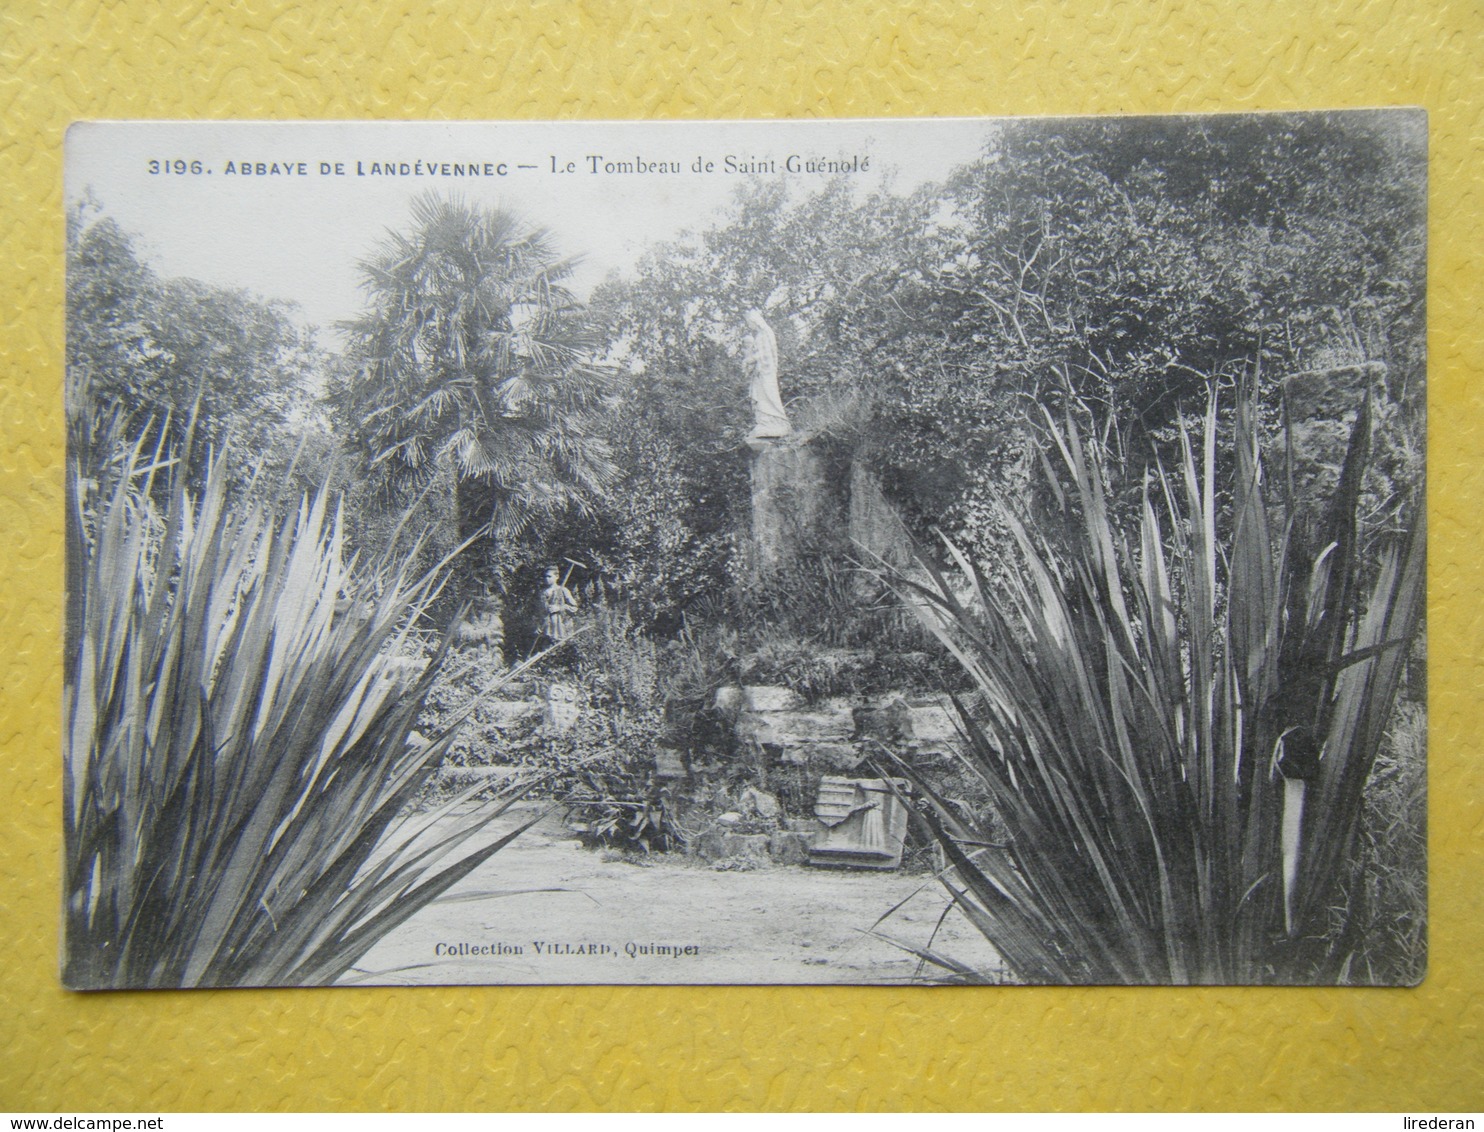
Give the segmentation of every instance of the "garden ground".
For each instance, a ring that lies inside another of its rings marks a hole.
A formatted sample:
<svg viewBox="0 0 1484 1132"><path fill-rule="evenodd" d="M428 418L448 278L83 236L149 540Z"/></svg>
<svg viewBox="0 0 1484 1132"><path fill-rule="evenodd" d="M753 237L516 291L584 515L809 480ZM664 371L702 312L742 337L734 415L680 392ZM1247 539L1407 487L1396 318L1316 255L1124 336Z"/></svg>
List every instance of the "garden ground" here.
<svg viewBox="0 0 1484 1132"><path fill-rule="evenodd" d="M554 814L528 830L450 893L381 941L346 980L393 984L702 983L824 984L839 983L897 984L938 972L870 931L934 949L986 971L999 969L994 951L955 911L939 922L948 898L931 873L842 871L780 865L748 871L717 868L678 853L638 858L585 849Z"/></svg>

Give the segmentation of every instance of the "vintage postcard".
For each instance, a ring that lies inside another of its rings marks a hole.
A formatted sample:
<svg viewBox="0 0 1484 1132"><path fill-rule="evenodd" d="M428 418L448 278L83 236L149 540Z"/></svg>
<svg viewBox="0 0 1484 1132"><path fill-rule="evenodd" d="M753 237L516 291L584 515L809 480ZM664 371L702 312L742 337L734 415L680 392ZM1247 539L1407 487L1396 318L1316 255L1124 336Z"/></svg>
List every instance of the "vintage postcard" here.
<svg viewBox="0 0 1484 1132"><path fill-rule="evenodd" d="M77 123L66 144L67 641L64 705L63 982L73 989L358 984L1416 984L1426 968L1425 330L1426 117L1416 110L1200 117L667 123Z"/></svg>

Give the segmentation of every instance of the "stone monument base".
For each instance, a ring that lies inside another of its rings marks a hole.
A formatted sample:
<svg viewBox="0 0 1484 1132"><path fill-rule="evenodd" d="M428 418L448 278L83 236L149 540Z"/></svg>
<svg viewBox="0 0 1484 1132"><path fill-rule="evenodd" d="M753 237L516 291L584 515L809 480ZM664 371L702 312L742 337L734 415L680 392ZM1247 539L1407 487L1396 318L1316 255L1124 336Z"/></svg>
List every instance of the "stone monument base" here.
<svg viewBox="0 0 1484 1132"><path fill-rule="evenodd" d="M752 450L752 526L755 574L767 575L828 543L838 522L829 510L823 463L808 443L792 437L774 440L752 439L747 443Z"/></svg>

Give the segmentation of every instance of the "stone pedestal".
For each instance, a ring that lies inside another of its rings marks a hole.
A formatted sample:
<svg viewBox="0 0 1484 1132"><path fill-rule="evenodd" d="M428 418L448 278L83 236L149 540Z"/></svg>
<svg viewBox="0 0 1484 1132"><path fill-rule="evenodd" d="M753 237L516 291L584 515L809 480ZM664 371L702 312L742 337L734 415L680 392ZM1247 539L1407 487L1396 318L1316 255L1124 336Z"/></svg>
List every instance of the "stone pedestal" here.
<svg viewBox="0 0 1484 1132"><path fill-rule="evenodd" d="M826 504L828 498L822 462L807 443L791 437L778 439L753 439L748 442L752 452L752 529L755 571L759 576L769 574L830 542L831 519Z"/></svg>

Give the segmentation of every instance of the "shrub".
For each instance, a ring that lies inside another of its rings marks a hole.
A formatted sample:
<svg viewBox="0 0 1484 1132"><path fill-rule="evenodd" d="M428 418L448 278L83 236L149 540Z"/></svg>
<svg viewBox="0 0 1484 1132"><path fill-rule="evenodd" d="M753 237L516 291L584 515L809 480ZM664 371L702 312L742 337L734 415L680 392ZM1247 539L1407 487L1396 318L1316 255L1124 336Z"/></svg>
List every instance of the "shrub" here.
<svg viewBox="0 0 1484 1132"><path fill-rule="evenodd" d="M463 721L445 759L445 766L484 767L510 761L509 747L512 741L535 726L535 719L508 719L501 716L496 694L519 676L523 666L508 670L488 649L454 647L444 661L426 697L416 725L418 730L425 733L441 731L456 721Z"/></svg>
<svg viewBox="0 0 1484 1132"><path fill-rule="evenodd" d="M655 754L672 730L666 723L658 649L637 627L627 608L608 605L600 591L592 589L577 632L562 647L562 651L538 665L534 681L544 684L560 681L574 683L579 707L574 722L561 730L542 724L513 735L502 751L505 760L543 774L552 794L560 798L570 824L587 844L649 852L674 848L685 840L678 819L680 800L656 775Z"/></svg>
<svg viewBox="0 0 1484 1132"><path fill-rule="evenodd" d="M508 747L515 764L540 773L564 806L569 824L590 845L650 851L674 848L686 841L678 820L679 800L655 774L655 749L663 741L664 727L661 713L657 709L626 710L605 699L602 689L584 683L581 690L582 705L576 721L559 733L544 725L514 740Z"/></svg>
<svg viewBox="0 0 1484 1132"><path fill-rule="evenodd" d="M1264 497L1253 392L1239 395L1231 475L1231 532L1219 545L1215 396L1200 441L1182 431L1180 466L1147 473L1135 522L1121 526L1109 518L1110 463L1096 442L1084 442L1073 421L1050 429L1056 467L1047 461L1048 481L1068 530L1061 539L1007 515L1020 561L993 583L957 551L957 587L924 558L916 575L895 581L972 678L984 704L962 716L972 767L988 787L1003 830L990 831L956 811L916 775L928 800L924 818L953 866L955 900L1022 981L1058 983L1301 983L1418 977L1421 968L1390 974L1356 969L1367 918L1359 899L1367 891L1357 839L1368 786L1423 605L1424 524L1414 506L1411 529L1367 562L1358 551L1357 510L1370 436L1368 408L1362 407L1336 487L1313 536Z"/></svg>
<svg viewBox="0 0 1484 1132"><path fill-rule="evenodd" d="M210 461L200 498L189 497L178 465L134 448L101 462L108 474L85 482L75 461L68 478L68 635L64 696L65 982L77 988L326 984L341 976L372 944L480 865L514 836L481 837L508 802L468 810L455 801L429 814L406 812L451 742L451 728L425 741L411 730L444 654L423 663L402 661L411 623L433 594L435 576L410 577L405 559L387 558L358 575L343 558L343 520L324 491L277 517L261 493L229 505L227 458ZM164 492L151 491L162 467L171 469Z"/></svg>

